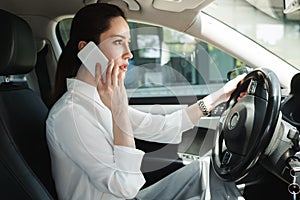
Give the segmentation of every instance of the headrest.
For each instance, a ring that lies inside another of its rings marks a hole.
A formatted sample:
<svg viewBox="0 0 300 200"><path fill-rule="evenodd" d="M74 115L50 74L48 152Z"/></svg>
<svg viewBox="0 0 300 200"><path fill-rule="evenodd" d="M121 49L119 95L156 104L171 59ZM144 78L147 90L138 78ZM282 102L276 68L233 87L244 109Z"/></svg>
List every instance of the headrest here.
<svg viewBox="0 0 300 200"><path fill-rule="evenodd" d="M19 17L13 14L6 11L0 9L0 25L1 29L0 34L0 45L1 43L0 52L0 76L7 75L12 75L25 74L29 72L34 68L36 61L36 48L34 39L32 31L29 25L26 21Z"/></svg>
<svg viewBox="0 0 300 200"><path fill-rule="evenodd" d="M296 73L298 74L294 75L291 81L291 92L289 93L296 95L298 95L299 97L300 91L300 73Z"/></svg>

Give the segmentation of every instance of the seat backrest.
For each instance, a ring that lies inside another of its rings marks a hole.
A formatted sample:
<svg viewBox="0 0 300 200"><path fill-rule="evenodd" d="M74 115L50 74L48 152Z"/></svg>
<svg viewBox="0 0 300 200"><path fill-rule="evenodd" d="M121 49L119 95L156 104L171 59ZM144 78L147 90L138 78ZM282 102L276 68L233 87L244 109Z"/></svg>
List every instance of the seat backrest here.
<svg viewBox="0 0 300 200"><path fill-rule="evenodd" d="M29 88L26 82L15 82L5 78L6 81L2 82L0 86L0 185L0 199L39 199L44 200L57 198L51 172L50 156L46 140L45 122L48 114L48 109L39 96ZM32 31L28 23L21 18L9 12L0 9L0 28L1 26L0 37L1 44L0 53L0 76L8 77L14 75L24 75L31 71L34 67L36 62L36 48Z"/></svg>
<svg viewBox="0 0 300 200"><path fill-rule="evenodd" d="M300 106L299 102L300 100L300 73L298 73L294 75L291 81L290 88L291 88L290 93L287 97L285 97L281 104L281 108L282 114L283 119L288 122L294 126L300 131L300 112L299 114Z"/></svg>

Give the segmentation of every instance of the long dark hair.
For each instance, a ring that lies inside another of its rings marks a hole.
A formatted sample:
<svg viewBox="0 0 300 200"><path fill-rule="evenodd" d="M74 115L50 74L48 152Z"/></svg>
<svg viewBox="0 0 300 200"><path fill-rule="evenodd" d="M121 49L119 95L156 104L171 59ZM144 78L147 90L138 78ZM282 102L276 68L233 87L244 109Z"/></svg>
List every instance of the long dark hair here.
<svg viewBox="0 0 300 200"><path fill-rule="evenodd" d="M80 9L76 14L72 21L69 40L67 44L64 48L60 56L58 61L56 74L55 81L55 85L53 97L53 103L59 99L67 90L66 83L67 78L75 77L81 64L81 62L77 56L78 51L78 43L81 41L85 41L87 42L92 41L99 45L100 34L106 31L110 28L110 22L112 18L117 17L122 17L126 20L124 12L120 8L116 6L111 4L99 3L94 3L86 6Z"/></svg>

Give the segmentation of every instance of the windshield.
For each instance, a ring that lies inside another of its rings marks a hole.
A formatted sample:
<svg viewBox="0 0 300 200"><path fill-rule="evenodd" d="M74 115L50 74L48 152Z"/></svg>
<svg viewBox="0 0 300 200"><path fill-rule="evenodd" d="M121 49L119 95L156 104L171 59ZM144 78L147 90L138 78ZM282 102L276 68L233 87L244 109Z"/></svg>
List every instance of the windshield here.
<svg viewBox="0 0 300 200"><path fill-rule="evenodd" d="M204 9L204 12L213 17L226 24L259 44L298 69L300 69L300 12L299 10L293 13L287 15L283 14L284 4L284 0L266 0L262 1L246 0L216 0Z"/></svg>

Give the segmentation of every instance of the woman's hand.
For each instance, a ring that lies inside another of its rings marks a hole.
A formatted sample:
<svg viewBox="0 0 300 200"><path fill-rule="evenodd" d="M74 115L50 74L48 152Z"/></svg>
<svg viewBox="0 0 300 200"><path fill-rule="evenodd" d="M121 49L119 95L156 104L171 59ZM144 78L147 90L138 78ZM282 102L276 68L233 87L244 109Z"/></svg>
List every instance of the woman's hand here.
<svg viewBox="0 0 300 200"><path fill-rule="evenodd" d="M135 143L133 135L132 127L128 115L128 102L126 90L124 84L125 73L119 73L119 67L115 65L112 59L108 64L107 70L105 75L107 80L105 82L101 74L101 68L100 64L97 64L96 69L96 73L97 90L102 101L111 111L112 115L113 124L113 128L114 144L117 145L130 147L135 148Z"/></svg>
<svg viewBox="0 0 300 200"><path fill-rule="evenodd" d="M239 83L245 78L246 74L242 74L240 75L239 75L235 78L229 81L220 89L214 93L212 94L212 98L213 97L217 98L214 100L217 102L213 105L215 106L221 103L228 101L233 91L235 91Z"/></svg>
<svg viewBox="0 0 300 200"><path fill-rule="evenodd" d="M239 75L233 79L229 81L225 84L221 90L222 92L223 90L224 96L223 94L224 98L222 99L224 102L228 101L233 91L235 91L239 83L245 78L246 74L245 73L240 75Z"/></svg>
<svg viewBox="0 0 300 200"><path fill-rule="evenodd" d="M235 78L226 83L222 88L213 93L209 95L204 98L203 99L204 102L206 107L209 112L216 106L221 103L228 101L233 91L235 91L235 90L240 82L241 81L243 80L246 75L247 74L241 74L243 75L239 75Z"/></svg>
<svg viewBox="0 0 300 200"><path fill-rule="evenodd" d="M247 74L243 74L238 76L234 79L228 82L220 89L207 96L202 99L203 101L207 111L209 112L216 106L221 103L228 101L232 93L237 87L241 80L243 80L246 75ZM193 104L186 109L189 117L192 122L192 123L196 124L199 119L200 118L204 116L204 114L199 107L198 102Z"/></svg>
<svg viewBox="0 0 300 200"><path fill-rule="evenodd" d="M119 73L119 67L115 66L114 67L114 62L112 59L108 64L107 71L106 69L106 74L101 74L101 68L100 64L97 63L96 68L96 73L97 90L102 101L112 112L113 114L117 114L118 113L124 109L124 106L127 110L128 103L126 90L124 84L124 73ZM106 76L106 81L104 81L103 76Z"/></svg>

